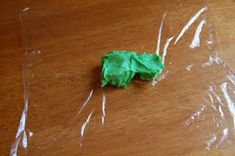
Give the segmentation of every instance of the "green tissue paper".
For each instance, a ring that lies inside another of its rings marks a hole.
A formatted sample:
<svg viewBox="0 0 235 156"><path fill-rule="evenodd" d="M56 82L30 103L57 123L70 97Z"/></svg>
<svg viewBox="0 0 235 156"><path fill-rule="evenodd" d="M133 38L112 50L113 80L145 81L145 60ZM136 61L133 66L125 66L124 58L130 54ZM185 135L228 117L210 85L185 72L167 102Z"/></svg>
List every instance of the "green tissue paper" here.
<svg viewBox="0 0 235 156"><path fill-rule="evenodd" d="M156 79L161 72L163 70L164 66L162 63L161 58L159 55L147 53L139 54L133 51L128 51L122 50L124 51L113 50L108 53L104 56L103 56L101 60L102 62L101 85L103 87L109 84L110 85L125 88L135 75L139 76L141 80L152 80Z"/></svg>

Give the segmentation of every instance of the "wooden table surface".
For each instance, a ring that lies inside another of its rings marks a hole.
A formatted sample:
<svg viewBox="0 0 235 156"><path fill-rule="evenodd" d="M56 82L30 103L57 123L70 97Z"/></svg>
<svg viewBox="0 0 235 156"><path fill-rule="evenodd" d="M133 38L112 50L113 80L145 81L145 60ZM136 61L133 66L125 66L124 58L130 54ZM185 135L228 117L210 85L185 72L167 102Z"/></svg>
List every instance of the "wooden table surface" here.
<svg viewBox="0 0 235 156"><path fill-rule="evenodd" d="M193 81L189 78L181 82L182 77L173 73L169 80L165 80L156 87L151 87L151 82L145 84L136 80L124 90L108 87L103 90L99 88L97 80L99 73L100 57L109 50L116 49L127 49L139 51L154 51L156 47L156 38L162 16L166 8L170 10L169 18L165 20L174 26L171 30L164 30L163 36L164 42L167 38L166 34L171 35L172 30L177 32L185 23L190 16L188 12L173 20L174 14L180 6L192 8L192 16L204 5L203 1L185 2L181 0L173 2L148 1L142 0L131 1L127 0L119 1L115 0L79 1L71 0L21 2L5 1L0 7L0 72L1 76L0 87L0 155L8 155L16 134L23 108L24 98L22 72L22 57L26 57L27 64L33 67L28 70L30 98L26 132L32 131L34 135L28 139L28 155L79 155L235 155L235 142L218 149L214 148L207 150L203 131L208 131L210 121L205 121L206 125L199 125L201 131L186 129L181 123L197 109L200 101L195 93L203 90L197 86L205 87L200 79ZM234 71L235 69L234 55L235 45L235 33L234 29L235 23L235 0L209 0L207 4L210 11L206 18L213 24L213 33L217 35L216 43L221 59ZM26 7L30 7L30 13L23 16L23 25L27 34L26 39L30 39L26 46L22 48L21 24L19 18L19 12ZM197 70L191 74L196 77L202 72L203 78L217 80L224 74L217 67L209 73ZM91 89L95 89L89 105L77 116L77 111L88 96ZM103 91L106 96L106 111L105 126L101 124L102 109L101 104ZM85 131L83 141L80 137L80 128L94 109L91 120ZM169 54L168 63L176 58L175 64L191 59L174 54ZM193 32L192 30L181 42L174 52L178 50L184 52L184 44ZM180 67L170 66L166 68L170 73L181 72ZM30 53L38 53L34 54L21 55L26 52L24 48ZM22 156L26 152L19 148L19 152ZM194 82L189 85L184 85L185 81ZM206 53L206 47L201 47L202 51ZM207 38L206 33L202 34L203 39ZM193 93L196 95L188 95L184 92ZM194 56L199 59L205 55ZM209 117L211 112L207 112Z"/></svg>

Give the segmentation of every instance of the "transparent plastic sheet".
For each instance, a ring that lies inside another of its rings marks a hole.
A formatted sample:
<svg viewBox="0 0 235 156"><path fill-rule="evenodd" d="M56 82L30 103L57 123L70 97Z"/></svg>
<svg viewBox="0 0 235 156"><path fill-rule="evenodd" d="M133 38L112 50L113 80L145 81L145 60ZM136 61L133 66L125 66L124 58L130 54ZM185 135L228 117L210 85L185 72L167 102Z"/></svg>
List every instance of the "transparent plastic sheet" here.
<svg viewBox="0 0 235 156"><path fill-rule="evenodd" d="M197 0L193 2L181 1L157 1L115 1L91 2L90 6L82 3L77 6L66 6L59 9L48 7L39 9L25 8L20 15L22 24L23 44L25 49L23 53L23 70L25 103L16 137L11 149L11 155L23 154L30 155L79 155L169 155L196 154L201 151L214 151L232 146L234 142L235 110L235 76L232 72L219 57L219 50L213 26L210 20L210 10L207 6L206 2ZM109 51L114 50L133 50L139 53L148 52L160 54L163 58L165 68L157 80L150 82L143 82L136 79L125 89L110 87L101 88L99 83L100 67L100 58Z"/></svg>

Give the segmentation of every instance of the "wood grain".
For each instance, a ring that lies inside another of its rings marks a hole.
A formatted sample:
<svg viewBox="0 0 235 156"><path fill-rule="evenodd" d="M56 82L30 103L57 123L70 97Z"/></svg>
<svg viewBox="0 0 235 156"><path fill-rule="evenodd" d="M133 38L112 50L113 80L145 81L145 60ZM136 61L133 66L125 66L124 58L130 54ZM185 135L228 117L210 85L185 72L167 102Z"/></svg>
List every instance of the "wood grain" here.
<svg viewBox="0 0 235 156"><path fill-rule="evenodd" d="M205 103L202 97L212 81L218 89L228 71L221 66L214 66L205 70L199 66L211 53L206 45L200 46L200 55L194 49L189 53L186 45L190 44L194 31L188 32L180 41L176 47L170 46L168 55L166 59L167 63L173 62L173 64L167 64L166 69L170 72L166 74L167 80L160 81L157 87L152 87L151 82L145 83L135 80L126 90L109 87L103 89L99 88L100 59L107 51L115 49L126 49L141 52L145 51L152 52L156 49L156 38L161 18L167 8L169 10L164 27L162 39L163 44L167 38L179 32L191 15L195 14L205 3L201 0L190 2L180 0L176 2L168 2L145 0L138 0L134 1L126 0L121 1L115 0L80 1L72 0L67 1L61 0L43 1L23 3L7 2L0 8L0 42L0 71L1 75L0 104L0 154L8 155L15 136L23 106L23 98L22 61L27 64L26 75L29 81L30 100L27 125L27 132L31 131L35 134L27 140L29 144L27 152L19 148L19 155L80 155L234 155L235 144L226 143L219 150L214 147L208 151L206 143L212 134L220 134L222 129L215 129L211 120L211 116L218 117L209 109L204 113L205 121L199 119L195 125L185 128L183 122L187 119ZM216 46L226 64L235 69L233 49L234 33L233 29L235 22L233 11L234 7L234 0L208 1L209 11L207 18L213 23L213 33L217 35ZM23 16L23 28L26 33L24 45L21 44L22 38L19 17L19 11L26 7L30 7L30 11ZM79 116L75 115L93 87L94 93L91 100ZM102 128L101 119L102 111L101 107L103 91L106 96L106 111L105 126ZM82 125L93 109L95 111L86 127L81 149L80 130ZM185 68L190 63L194 64L193 71L189 73ZM209 28L202 31L202 39L206 40ZM224 111L230 124L229 112ZM193 31L201 19L192 26ZM218 94L222 97L222 93L218 90Z"/></svg>

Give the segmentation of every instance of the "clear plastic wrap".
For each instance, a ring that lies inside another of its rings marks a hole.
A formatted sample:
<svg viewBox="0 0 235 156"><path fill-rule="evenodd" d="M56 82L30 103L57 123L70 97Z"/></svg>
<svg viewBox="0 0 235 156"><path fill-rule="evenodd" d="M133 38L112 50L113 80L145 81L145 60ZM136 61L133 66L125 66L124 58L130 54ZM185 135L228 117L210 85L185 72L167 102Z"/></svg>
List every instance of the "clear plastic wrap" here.
<svg viewBox="0 0 235 156"><path fill-rule="evenodd" d="M210 21L210 11L205 1L159 1L93 1L89 3L77 2L77 6L69 3L63 7L59 5L54 7L50 5L26 8L21 12L22 34L24 50L23 54L23 70L25 103L16 137L11 149L11 155L21 154L32 155L89 155L174 155L207 153L234 146L235 106L235 76L232 72L219 57L219 43L217 43L213 25ZM100 70L100 58L111 50L132 50L140 53L147 52L156 53L162 56L165 67L157 81L147 82L136 79L125 89L110 87L101 88L99 80Z"/></svg>

